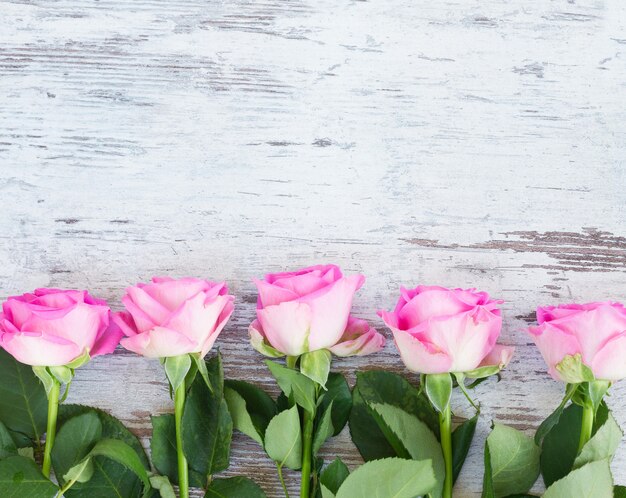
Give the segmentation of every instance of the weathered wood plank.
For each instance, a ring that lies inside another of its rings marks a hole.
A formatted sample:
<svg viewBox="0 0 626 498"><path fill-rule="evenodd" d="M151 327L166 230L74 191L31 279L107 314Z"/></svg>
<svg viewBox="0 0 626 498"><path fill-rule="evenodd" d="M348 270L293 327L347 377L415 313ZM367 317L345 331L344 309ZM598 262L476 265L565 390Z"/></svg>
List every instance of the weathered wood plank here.
<svg viewBox="0 0 626 498"><path fill-rule="evenodd" d="M393 307L399 284L434 283L482 288L505 300L503 342L517 346L517 356L499 384L490 381L476 389L484 411L475 442L456 490L460 498L478 497L481 487L483 442L492 418L531 432L556 404L561 387L547 377L539 354L523 332L540 303L605 299L626 300L626 173L625 90L626 6L618 1L434 2L398 0L387 2L242 1L38 0L20 2L0 1L0 281L0 297L41 286L87 287L118 308L123 286L158 274L193 275L227 279L238 299L234 317L220 339L228 375L273 387L259 357L247 344L246 329L254 314L255 293L250 278L267 272L330 260L369 278L356 300L355 312L383 327L374 310ZM160 365L120 351L112 357L98 359L79 371L69 401L99 405L120 417L147 443L150 433L149 414L172 410ZM275 496L280 496L273 467L255 444L237 435L230 474L250 474ZM378 356L335 362L352 379L357 368L403 369L391 344ZM324 450L329 457L338 454L354 467L360 461L345 432ZM626 427L626 386L617 384L610 402L622 427ZM614 462L616 481L626 483L626 448L621 448ZM461 417L470 411L459 396L454 406Z"/></svg>

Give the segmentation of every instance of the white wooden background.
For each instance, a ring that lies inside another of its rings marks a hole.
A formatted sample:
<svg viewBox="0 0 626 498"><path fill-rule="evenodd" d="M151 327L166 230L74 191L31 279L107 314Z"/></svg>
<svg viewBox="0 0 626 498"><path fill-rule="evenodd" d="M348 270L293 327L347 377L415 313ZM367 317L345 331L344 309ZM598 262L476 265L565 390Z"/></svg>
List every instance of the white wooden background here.
<svg viewBox="0 0 626 498"><path fill-rule="evenodd" d="M355 311L385 329L374 310L394 306L399 286L421 283L478 287L506 300L502 342L519 348L501 383L484 383L475 393L484 410L474 445L455 491L459 498L479 497L482 475L482 447L491 419L531 432L559 401L562 387L547 376L540 355L524 332L539 304L606 299L626 300L626 9L622 1L562 0L472 1L168 0L0 0L0 297L42 286L88 288L118 310L124 286L157 275L226 278L237 299L235 315L219 340L229 376L272 386L260 356L248 346L246 329L254 315L256 295L250 278L274 271L322 262L337 262L348 272L363 272L368 280L355 300ZM99 358L78 372L69 401L98 405L122 419L147 444L150 433L149 415L173 410L159 364L119 350L113 357ZM273 466L256 445L237 434L229 474L250 474L273 496L280 496ZM354 369L376 367L404 371L392 344L376 356L335 362L352 380ZM325 456L339 455L353 467L360 461L346 431L324 450ZM626 381L615 386L609 403L626 429ZM626 485L626 447L623 443L614 462L616 480ZM462 416L471 412L458 394L454 410Z"/></svg>

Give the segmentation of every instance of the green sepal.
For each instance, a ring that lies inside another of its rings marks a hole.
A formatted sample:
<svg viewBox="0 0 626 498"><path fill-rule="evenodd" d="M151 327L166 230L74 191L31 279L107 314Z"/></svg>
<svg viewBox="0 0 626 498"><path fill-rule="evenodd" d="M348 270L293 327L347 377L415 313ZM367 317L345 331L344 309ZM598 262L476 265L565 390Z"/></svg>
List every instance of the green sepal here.
<svg viewBox="0 0 626 498"><path fill-rule="evenodd" d="M438 412L443 413L448 407L450 402L452 391L452 376L448 373L444 373L440 374L427 374L425 386L426 393L432 405Z"/></svg>
<svg viewBox="0 0 626 498"><path fill-rule="evenodd" d="M595 377L591 369L583 363L581 354L578 353L574 355L566 355L555 367L563 381L574 384L579 384L585 382L591 382L595 380Z"/></svg>
<svg viewBox="0 0 626 498"><path fill-rule="evenodd" d="M192 361L189 354L180 355L171 357L166 357L163 362L166 374L172 390L174 391L182 385L192 365Z"/></svg>
<svg viewBox="0 0 626 498"><path fill-rule="evenodd" d="M322 349L302 354L300 358L300 369L301 373L326 389L326 384L330 370L332 355L327 349Z"/></svg>
<svg viewBox="0 0 626 498"><path fill-rule="evenodd" d="M49 396L51 391L55 385L59 382L55 376L51 374L47 367L43 366L33 366L32 369L34 373L39 379L42 383L44 387L47 396Z"/></svg>

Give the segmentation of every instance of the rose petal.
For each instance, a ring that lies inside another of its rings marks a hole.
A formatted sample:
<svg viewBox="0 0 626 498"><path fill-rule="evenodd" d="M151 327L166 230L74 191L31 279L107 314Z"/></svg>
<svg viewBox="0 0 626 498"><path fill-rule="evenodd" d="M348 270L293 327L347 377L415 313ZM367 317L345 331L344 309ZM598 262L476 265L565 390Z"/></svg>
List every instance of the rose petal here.
<svg viewBox="0 0 626 498"><path fill-rule="evenodd" d="M69 363L84 353L84 349L71 341L43 332L25 332L14 334L2 334L1 342L1 346L15 358L22 363L34 366L60 366Z"/></svg>
<svg viewBox="0 0 626 498"><path fill-rule="evenodd" d="M573 355L581 353L581 346L575 336L565 332L559 328L552 326L550 321L536 327L530 327L528 330L548 366L548 373L556 380L563 380L556 369L556 365L561 362L566 355Z"/></svg>
<svg viewBox="0 0 626 498"><path fill-rule="evenodd" d="M344 357L356 355L361 356L373 353L383 349L385 342L385 337L368 324L367 321L350 316L347 327L339 342L328 349L337 356Z"/></svg>
<svg viewBox="0 0 626 498"><path fill-rule="evenodd" d="M154 329L129 337L123 338L120 342L123 347L138 354L148 357L155 358L159 358L177 356L190 353L200 352L200 346L183 335L173 330L161 327L155 327Z"/></svg>
<svg viewBox="0 0 626 498"><path fill-rule="evenodd" d="M269 343L276 349L288 355L295 356L302 354L310 350L309 347L312 316L312 312L309 304L291 301L257 310L257 316Z"/></svg>
<svg viewBox="0 0 626 498"><path fill-rule="evenodd" d="M443 351L439 350L433 345L419 340L406 331L396 329L392 329L394 337L395 343L400 353L401 358L408 369L415 372L429 374L449 372L452 365L452 358Z"/></svg>
<svg viewBox="0 0 626 498"><path fill-rule="evenodd" d="M133 336L141 332L136 328L133 318L130 313L126 311L121 311L119 312L113 313L111 318L114 323L118 326L122 333L126 336Z"/></svg>
<svg viewBox="0 0 626 498"><path fill-rule="evenodd" d="M90 356L93 357L106 354L109 354L113 352L119 343L124 334L120 327L113 321L110 315L108 324L103 328L102 332L98 335L94 344L90 351Z"/></svg>
<svg viewBox="0 0 626 498"><path fill-rule="evenodd" d="M170 311L175 311L186 301L201 292L209 290L214 284L205 280L189 277L177 279L169 279L154 277L152 284L147 284L143 285L143 290Z"/></svg>
<svg viewBox="0 0 626 498"><path fill-rule="evenodd" d="M494 366L499 366L501 370L509 363L512 358L515 348L507 346L496 344L490 352L486 355L478 366L478 368Z"/></svg>
<svg viewBox="0 0 626 498"><path fill-rule="evenodd" d="M133 286L126 289L127 296L129 296L132 301L149 319L153 324L163 324L168 318L170 314L170 310L161 304L155 299L143 288Z"/></svg>
<svg viewBox="0 0 626 498"><path fill-rule="evenodd" d="M593 372L597 379L615 381L626 378L626 330L617 336L609 340L596 354L592 361L591 366Z"/></svg>
<svg viewBox="0 0 626 498"><path fill-rule="evenodd" d="M253 281L258 289L258 300L257 307L259 308L276 305L285 302L291 301L298 298L298 294L288 289L271 284L261 280L254 279Z"/></svg>
<svg viewBox="0 0 626 498"><path fill-rule="evenodd" d="M311 310L311 323L310 334L308 342L310 351L327 348L335 345L342 335L346 327L355 292L364 282L364 276L358 274L342 278L331 285L310 295L300 298L300 302L308 304Z"/></svg>

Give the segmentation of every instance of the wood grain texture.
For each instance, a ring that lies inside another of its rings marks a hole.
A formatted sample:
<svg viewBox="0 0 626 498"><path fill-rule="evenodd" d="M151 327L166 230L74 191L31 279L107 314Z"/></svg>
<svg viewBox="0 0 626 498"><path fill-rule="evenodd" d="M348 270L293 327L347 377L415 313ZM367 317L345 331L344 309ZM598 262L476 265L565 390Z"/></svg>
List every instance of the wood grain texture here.
<svg viewBox="0 0 626 498"><path fill-rule="evenodd" d="M219 341L229 377L247 379L274 389L260 358L248 345L246 330L255 313L255 292L250 278L272 271L334 261L348 272L362 272L369 278L355 300L355 312L384 329L374 310L394 306L400 284L430 283L477 287L505 300L502 342L517 346L516 357L498 384L491 380L476 389L483 411L477 436L455 492L459 498L479 497L482 475L482 447L491 419L531 432L558 403L562 387L548 378L540 355L524 332L538 304L626 298L626 63L626 6L617 0L440 1L391 0L387 2L288 0L108 0L0 1L0 293L2 297L43 286L88 288L118 308L124 286L156 275L193 275L227 280L238 299L235 314ZM173 410L160 364L119 351L111 357L97 359L79 371L69 401L98 405L119 417L148 444L151 415ZM231 474L250 474L274 497L280 496L273 466L254 442L235 436ZM335 362L353 381L355 369L380 368L404 371L392 343L379 355ZM361 462L345 431L323 450L326 456L340 455L352 468ZM626 382L616 385L609 401L621 426L626 428ZM626 445L622 444L613 466L617 482L626 483ZM471 412L459 395L453 405L460 417Z"/></svg>

